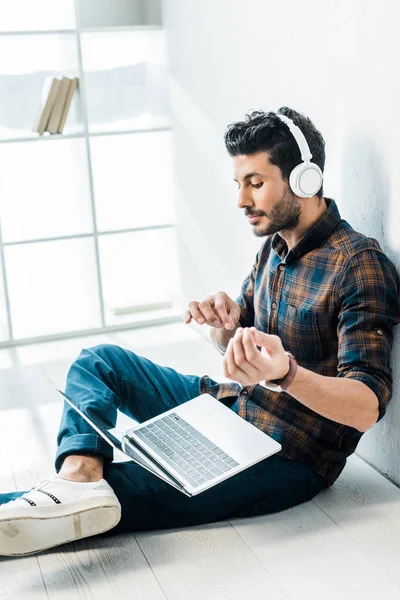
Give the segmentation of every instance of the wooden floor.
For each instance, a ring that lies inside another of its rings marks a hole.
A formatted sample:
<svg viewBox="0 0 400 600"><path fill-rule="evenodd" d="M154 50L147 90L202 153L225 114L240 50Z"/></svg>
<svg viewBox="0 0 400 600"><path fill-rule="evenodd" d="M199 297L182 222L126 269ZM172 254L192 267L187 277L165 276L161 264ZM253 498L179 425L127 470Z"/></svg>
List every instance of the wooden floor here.
<svg viewBox="0 0 400 600"><path fill-rule="evenodd" d="M259 600L318 600L396 600L400 598L400 490L358 458L354 456L333 488L320 494L315 500L278 514L239 520L193 528L126 535L104 539L92 538L37 555L20 559L0 559L0 600L69 599L202 600L206 599ZM62 406L53 384L63 389L68 368L82 348L106 342L129 348L161 364L166 364L186 373L205 374L221 379L221 357L197 331L181 324L113 334L0 351L0 492L27 489L52 473L56 434Z"/></svg>

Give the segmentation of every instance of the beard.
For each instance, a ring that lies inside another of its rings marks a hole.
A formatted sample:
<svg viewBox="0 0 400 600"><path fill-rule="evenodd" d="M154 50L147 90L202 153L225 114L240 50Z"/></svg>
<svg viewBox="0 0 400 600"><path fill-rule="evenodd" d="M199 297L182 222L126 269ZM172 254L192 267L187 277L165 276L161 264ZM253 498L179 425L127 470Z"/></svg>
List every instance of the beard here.
<svg viewBox="0 0 400 600"><path fill-rule="evenodd" d="M264 226L260 225L254 225L253 232L256 237L265 237L276 233L279 231L287 231L295 229L299 225L301 210L301 201L287 188L279 201L268 214L262 211L255 211L254 213L250 211L246 211L246 215L266 216L269 220L268 224Z"/></svg>

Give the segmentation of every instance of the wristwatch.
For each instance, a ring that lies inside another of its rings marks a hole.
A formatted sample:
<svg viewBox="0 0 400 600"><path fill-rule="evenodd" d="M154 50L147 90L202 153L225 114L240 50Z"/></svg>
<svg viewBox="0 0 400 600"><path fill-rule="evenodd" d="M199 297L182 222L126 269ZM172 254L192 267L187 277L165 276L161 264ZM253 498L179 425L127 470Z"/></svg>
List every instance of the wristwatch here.
<svg viewBox="0 0 400 600"><path fill-rule="evenodd" d="M297 370L297 363L293 355L290 352L286 351L285 352L289 357L289 370L287 374L282 378L270 381L262 381L258 384L272 391L277 392L281 392L286 391L292 382L296 374Z"/></svg>

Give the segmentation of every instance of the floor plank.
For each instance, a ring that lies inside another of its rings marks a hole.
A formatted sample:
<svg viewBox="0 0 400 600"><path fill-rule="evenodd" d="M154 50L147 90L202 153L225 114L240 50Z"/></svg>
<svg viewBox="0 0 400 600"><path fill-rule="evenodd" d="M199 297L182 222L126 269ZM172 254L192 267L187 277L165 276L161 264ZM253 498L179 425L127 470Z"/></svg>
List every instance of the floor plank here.
<svg viewBox="0 0 400 600"><path fill-rule="evenodd" d="M348 462L347 466L342 475L330 491L321 493L314 501L369 557L375 561L388 576L400 585L400 489L395 486L358 457L352 456Z"/></svg>
<svg viewBox="0 0 400 600"><path fill-rule="evenodd" d="M0 596L1 600L43 600L47 599L46 589L38 562L36 556L30 556L22 558L8 558L0 557Z"/></svg>
<svg viewBox="0 0 400 600"><path fill-rule="evenodd" d="M375 600L379 598L394 600L400 597L400 586L384 572L376 562L365 554L356 543L312 501L280 513L247 519L240 519L232 521L234 528L285 592L291 600L318 600L322 597L326 600Z"/></svg>
<svg viewBox="0 0 400 600"><path fill-rule="evenodd" d="M94 537L51 551L40 554L38 557L49 600L85 600L89 599L98 600L165 600L166 597L139 546L133 535L121 535L117 537Z"/></svg>
<svg viewBox="0 0 400 600"><path fill-rule="evenodd" d="M270 575L268 569L264 568L228 522L218 524L159 532L150 532L135 534L139 544L168 599L173 600L205 600L218 600L228 598L232 600L271 600L288 600L286 596Z"/></svg>

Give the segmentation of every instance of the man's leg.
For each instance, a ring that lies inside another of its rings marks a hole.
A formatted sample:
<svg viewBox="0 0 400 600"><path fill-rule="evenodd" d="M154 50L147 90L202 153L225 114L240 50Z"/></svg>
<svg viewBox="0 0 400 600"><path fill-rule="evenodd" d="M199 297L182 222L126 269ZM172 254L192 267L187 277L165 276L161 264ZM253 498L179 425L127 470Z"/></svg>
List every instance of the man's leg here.
<svg viewBox="0 0 400 600"><path fill-rule="evenodd" d="M133 463L114 463L105 466L105 477L118 496L122 506L122 518L118 525L107 533L112 534L136 531L189 526L239 517L245 517L276 512L295 506L311 499L327 486L322 477L314 473L309 467L286 459L278 455L274 455L200 494L190 498L160 480L155 476Z"/></svg>
<svg viewBox="0 0 400 600"><path fill-rule="evenodd" d="M120 501L122 509L121 519L115 527L107 531L102 535L112 535L137 531L190 526L240 517L246 517L277 512L284 510L310 500L328 486L320 476L315 474L309 467L275 455L192 498L187 497L133 462L107 464L103 474ZM0 495L0 503L9 501L23 493Z"/></svg>
<svg viewBox="0 0 400 600"><path fill-rule="evenodd" d="M56 458L57 477L27 493L0 496L0 555L26 553L102 532L115 526L120 517L120 503L111 488L103 478L103 462L109 463L113 456L113 450L69 404L65 404L58 439L59 445ZM84 350L68 371L66 393L89 415L99 415L107 428L115 427L118 408L135 419L142 421L161 413L198 395L200 391L200 377L181 375L171 368L159 366L129 350L113 345L105 344ZM57 536L52 534L51 523L52 518L54 526L59 525ZM85 518L85 523L79 523L80 515ZM23 547L23 541L29 538L29 544ZM35 533L34 528L40 525L40 530ZM48 524L48 535L43 531ZM19 553L19 539L22 545Z"/></svg>
<svg viewBox="0 0 400 600"><path fill-rule="evenodd" d="M0 505L5 504L14 500L15 500L20 497L27 492L11 492L9 493L4 493L0 494Z"/></svg>
<svg viewBox="0 0 400 600"><path fill-rule="evenodd" d="M65 393L89 416L97 414L109 429L115 426L117 415L117 409L140 422L144 421L191 399L200 394L200 377L189 375L183 375L168 367L163 367L129 350L115 345L105 344L82 350L78 358L71 366L68 373ZM55 465L58 472L67 456L80 454L96 456L108 462L112 460L113 450L73 408L66 402L57 439L58 445Z"/></svg>
<svg viewBox="0 0 400 600"><path fill-rule="evenodd" d="M110 533L164 527L171 527L216 521L230 517L273 512L308 500L327 485L308 468L278 456L272 457L193 498L188 498L133 462L110 464L110 448L72 408L66 405L60 431L56 466L61 476L79 482L102 477L104 460L104 476L116 494L122 506L122 520ZM181 375L166 367L161 367L120 347L105 345L83 351L71 367L67 380L66 394L78 399L84 411L99 411L110 427L114 426L117 407L141 422L199 394L199 377Z"/></svg>

